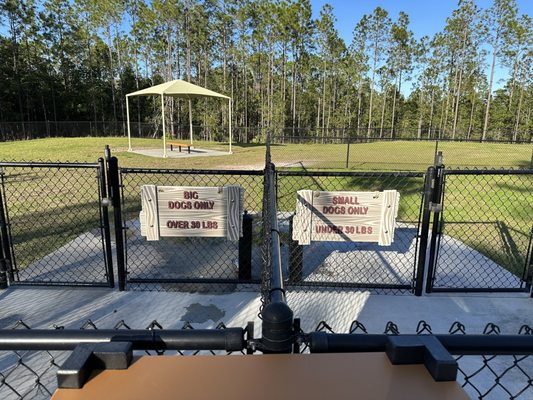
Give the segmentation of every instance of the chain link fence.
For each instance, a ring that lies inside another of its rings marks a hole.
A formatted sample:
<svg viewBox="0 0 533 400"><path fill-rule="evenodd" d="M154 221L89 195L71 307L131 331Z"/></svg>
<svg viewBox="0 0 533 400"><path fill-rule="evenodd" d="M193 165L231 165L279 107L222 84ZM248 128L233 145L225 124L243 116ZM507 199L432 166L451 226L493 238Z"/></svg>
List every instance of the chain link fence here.
<svg viewBox="0 0 533 400"><path fill-rule="evenodd" d="M488 400L517 399L523 400L530 399L533 395L533 356L515 354L511 355L497 355L481 356L463 355L459 354L454 356L459 366L457 380L471 399ZM362 322L355 320L350 325L347 331L338 333L363 334L379 333L369 331ZM420 320L414 331L417 335L427 335L434 334L432 327L426 321ZM460 322L456 321L451 326L447 332L452 335L467 335L467 327ZM398 335L403 333L395 322L388 321L381 333L388 335ZM483 330L482 335L498 335L502 332L500 327L492 323L488 323ZM315 332L336 333L326 321L322 321L315 327ZM533 335L533 329L527 325L523 325L516 334L521 335ZM305 346L301 348L301 353L308 353L309 349ZM468 334L474 334L470 330Z"/></svg>
<svg viewBox="0 0 533 400"><path fill-rule="evenodd" d="M121 177L123 208L123 218L125 231L127 280L131 289L140 288L150 290L234 291L238 283L241 289L249 283L258 283L261 275L261 255L259 250L261 241L261 223L263 171L216 171L145 169L121 168ZM244 242L229 241L225 238L199 237L162 237L157 241L148 241L141 234L139 215L141 208L141 189L142 185L173 186L193 186L222 187L228 185L240 185L244 190L244 209L251 225ZM242 251L251 253L251 265L242 266L243 259L239 255L239 245Z"/></svg>
<svg viewBox="0 0 533 400"><path fill-rule="evenodd" d="M458 354L455 358L459 365L458 381L472 399L496 400L507 399L529 399L533 394L533 356L516 354L512 355L499 355L475 356ZM69 355L71 351L44 351L40 350L22 351L5 351L0 351L0 398L7 400L16 399L49 399L57 387L57 371ZM406 332L400 332L398 325L391 321L386 323L382 332L370 332L361 321L355 320L342 332L356 335L376 333L383 333L389 335L398 335ZM148 354L154 356L163 355L186 356L232 354L224 351L161 351L135 351L134 354L140 356ZM409 333L424 335L435 333L426 321L420 321ZM461 322L454 322L447 333L454 335L467 335L467 328ZM486 335L499 335L502 331L498 325L488 323L482 333ZM321 321L313 331L335 333L326 321ZM101 328L89 319L79 327L83 330ZM533 335L533 330L529 326L523 325L516 334L521 335ZM116 330L132 329L125 321L121 320L112 327ZM32 328L22 321L18 321L11 329L27 330ZM145 329L150 330L165 329L158 321L154 320ZM193 330L195 326L185 322L181 329ZM300 353L308 353L309 349L304 341ZM225 325L221 323L214 329L226 329ZM54 326L55 329L65 329L61 326Z"/></svg>
<svg viewBox="0 0 533 400"><path fill-rule="evenodd" d="M314 291L323 289L330 290L354 289L360 287L378 289L403 289L408 291L413 287L417 254L419 225L424 183L424 174L415 172L411 173L333 172L304 172L278 171L277 178L278 208L284 248L284 263L287 267L286 275L291 286L291 290ZM373 192L387 190L397 190L400 194L400 199L396 230L393 243L389 246L380 246L376 243L355 242L351 241L331 242L314 241L307 245L299 245L292 240L292 218L295 212L298 190L304 188L315 191L340 191Z"/></svg>
<svg viewBox="0 0 533 400"><path fill-rule="evenodd" d="M8 351L0 349L0 396L1 400L40 399L49 399L57 388L57 371L70 355L71 351L26 350ZM141 356L145 355L156 356L164 355L181 356L236 354L231 352L203 350L191 350L187 351L173 350L150 350L142 351L134 351L134 356ZM82 330L95 330L109 327L99 327L94 321L88 320L78 328ZM110 328L118 331L133 329L123 319ZM163 325L155 319L143 329L150 330L164 329ZM32 328L22 321L18 321L11 329L18 330L28 330ZM180 329L187 330L194 330L195 326L186 321ZM219 323L214 329L227 329L223 323ZM59 330L65 328L54 324L53 328Z"/></svg>
<svg viewBox="0 0 533 400"><path fill-rule="evenodd" d="M533 213L533 172L525 170L484 171L444 170L444 188L442 202L443 209L437 229L439 234L438 253L432 286L434 290L483 290L506 289L525 290L533 275L533 268L530 257L533 232L531 217Z"/></svg>
<svg viewBox="0 0 533 400"><path fill-rule="evenodd" d="M108 262L104 240L104 213L108 212L101 207L101 189L104 170L102 161L94 164L86 163L72 163L4 162L0 163L0 182L3 207L0 215L4 229L2 236L6 244L4 248L5 258L8 262L8 272L11 284L75 284L108 285ZM8 231L11 240L7 241Z"/></svg>
<svg viewBox="0 0 533 400"><path fill-rule="evenodd" d="M445 154L445 162L448 168L528 168L533 167L533 144L529 142L489 141L481 143L476 141L429 140L372 138L323 137L273 137L272 142L272 160L278 167L304 169L339 169L395 171L424 171L428 165L432 165L438 150Z"/></svg>

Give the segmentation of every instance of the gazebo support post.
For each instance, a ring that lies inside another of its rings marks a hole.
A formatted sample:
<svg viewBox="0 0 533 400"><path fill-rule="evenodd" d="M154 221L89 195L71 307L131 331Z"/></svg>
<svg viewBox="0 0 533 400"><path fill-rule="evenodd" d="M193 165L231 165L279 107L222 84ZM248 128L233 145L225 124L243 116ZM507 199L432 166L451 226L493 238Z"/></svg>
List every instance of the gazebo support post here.
<svg viewBox="0 0 533 400"><path fill-rule="evenodd" d="M165 120L164 109L165 111L164 104L164 96L165 95L161 94L161 102L162 120L163 140L163 157L165 158L167 157L166 146L166 135Z"/></svg>
<svg viewBox="0 0 533 400"><path fill-rule="evenodd" d="M229 109L229 154L232 154L232 103L231 105L232 99L230 98L228 99Z"/></svg>
<svg viewBox="0 0 533 400"><path fill-rule="evenodd" d="M193 100L189 99L189 119L190 143L192 146L193 142L193 134L192 115L192 101Z"/></svg>
<svg viewBox="0 0 533 400"><path fill-rule="evenodd" d="M129 98L130 97L126 96L126 102L127 120L127 124L128 142L128 151L132 152L131 137L130 126L129 107Z"/></svg>

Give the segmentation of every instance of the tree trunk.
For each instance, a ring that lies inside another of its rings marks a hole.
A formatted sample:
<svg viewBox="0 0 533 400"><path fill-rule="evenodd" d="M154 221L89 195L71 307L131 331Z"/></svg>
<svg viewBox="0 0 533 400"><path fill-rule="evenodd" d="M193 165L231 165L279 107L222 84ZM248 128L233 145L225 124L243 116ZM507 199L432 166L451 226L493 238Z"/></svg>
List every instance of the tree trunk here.
<svg viewBox="0 0 533 400"><path fill-rule="evenodd" d="M376 56L376 51L375 49L374 55L374 59L372 71L372 77L370 89L369 111L369 117L367 131L367 138L370 138L372 121L372 113L374 85L376 68L376 64L377 60L376 61L377 54Z"/></svg>
<svg viewBox="0 0 533 400"><path fill-rule="evenodd" d="M363 80L361 79L358 86L358 102L357 117L356 132L356 136L358 137L360 133L361 123L362 101L362 84Z"/></svg>
<svg viewBox="0 0 533 400"><path fill-rule="evenodd" d="M380 132L379 137L382 138L383 136L383 130L384 120L385 110L387 95L387 90L388 89L384 88L383 93L383 100L381 113L380 126Z"/></svg>
<svg viewBox="0 0 533 400"><path fill-rule="evenodd" d="M497 55L497 48L496 44L493 47L493 53L489 83L487 94L487 100L486 105L484 122L482 136L481 140L484 141L486 140L486 137L489 119L490 107L492 95L492 89L496 59ZM496 38L496 43L497 43L498 38Z"/></svg>
<svg viewBox="0 0 533 400"><path fill-rule="evenodd" d="M394 138L394 132L395 120L396 100L397 94L396 87L394 87L393 99L392 106L391 126L390 134L390 138Z"/></svg>
<svg viewBox="0 0 533 400"><path fill-rule="evenodd" d="M109 65L111 80L111 89L112 95L113 111L113 115L114 121L117 121L116 103L115 86L115 81L113 67L112 47L111 36L111 28L110 24L108 24L106 30L108 42L109 58Z"/></svg>
<svg viewBox="0 0 533 400"><path fill-rule="evenodd" d="M520 117L523 99L524 91L524 86L522 83L520 91L520 95L518 105L516 119L513 136L513 142L517 142L518 130L520 121Z"/></svg>
<svg viewBox="0 0 533 400"><path fill-rule="evenodd" d="M430 114L428 130L428 139L432 138L431 137L431 131L433 122L434 106L434 89L433 87L431 93L430 110Z"/></svg>

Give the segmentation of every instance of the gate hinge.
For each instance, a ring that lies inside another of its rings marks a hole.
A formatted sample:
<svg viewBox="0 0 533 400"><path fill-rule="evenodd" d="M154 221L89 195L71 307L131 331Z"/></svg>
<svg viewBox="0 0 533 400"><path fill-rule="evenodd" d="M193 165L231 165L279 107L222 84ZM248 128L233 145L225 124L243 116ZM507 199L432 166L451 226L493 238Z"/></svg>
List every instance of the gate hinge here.
<svg viewBox="0 0 533 400"><path fill-rule="evenodd" d="M443 208L441 203L436 203L430 202L429 205L429 210L432 212L441 212Z"/></svg>

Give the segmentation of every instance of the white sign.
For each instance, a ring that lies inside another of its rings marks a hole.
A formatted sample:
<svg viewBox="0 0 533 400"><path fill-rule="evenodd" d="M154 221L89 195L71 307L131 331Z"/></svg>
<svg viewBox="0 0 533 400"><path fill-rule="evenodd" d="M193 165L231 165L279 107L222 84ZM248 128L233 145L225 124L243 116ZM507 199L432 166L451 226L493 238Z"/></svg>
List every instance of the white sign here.
<svg viewBox="0 0 533 400"><path fill-rule="evenodd" d="M297 200L296 213L293 223L293 240L297 241L302 245L308 244L312 241L345 241L376 242L380 245L390 245L393 241L400 196L396 190L388 190L381 192L333 192L302 190L297 192Z"/></svg>
<svg viewBox="0 0 533 400"><path fill-rule="evenodd" d="M231 240L238 240L242 235L243 193L243 188L239 186L209 187L187 187L143 185L141 191L142 209L140 213L141 235L146 236L148 241L157 240L161 237L225 237Z"/></svg>

